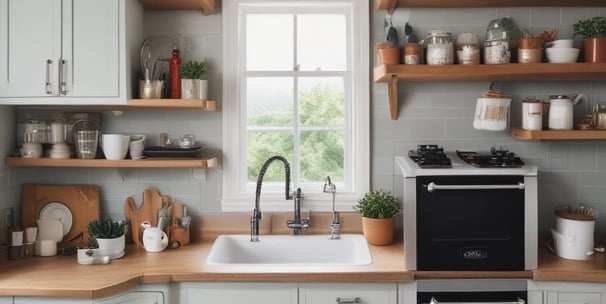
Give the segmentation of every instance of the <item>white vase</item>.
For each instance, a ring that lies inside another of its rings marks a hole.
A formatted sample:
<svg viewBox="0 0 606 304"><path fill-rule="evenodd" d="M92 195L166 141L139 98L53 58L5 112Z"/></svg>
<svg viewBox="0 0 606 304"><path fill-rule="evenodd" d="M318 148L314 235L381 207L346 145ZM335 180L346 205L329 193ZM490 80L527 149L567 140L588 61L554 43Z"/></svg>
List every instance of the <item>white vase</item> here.
<svg viewBox="0 0 606 304"><path fill-rule="evenodd" d="M199 90L198 79L181 79L181 99L197 99L199 94Z"/></svg>
<svg viewBox="0 0 606 304"><path fill-rule="evenodd" d="M198 97L196 98L204 100L208 99L208 80L198 80L198 87L199 85L198 92Z"/></svg>
<svg viewBox="0 0 606 304"><path fill-rule="evenodd" d="M119 236L121 237L110 239L105 239L97 238L96 240L98 245L98 249L97 249L95 254L98 256L108 256L112 259L116 259L120 258L124 256L125 250L125 235Z"/></svg>

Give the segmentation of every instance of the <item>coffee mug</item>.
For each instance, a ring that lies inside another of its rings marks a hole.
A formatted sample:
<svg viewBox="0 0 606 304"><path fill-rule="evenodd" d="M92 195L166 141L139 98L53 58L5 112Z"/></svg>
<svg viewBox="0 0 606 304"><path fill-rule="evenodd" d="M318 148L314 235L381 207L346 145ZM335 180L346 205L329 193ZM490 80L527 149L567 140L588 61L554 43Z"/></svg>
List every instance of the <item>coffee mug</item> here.
<svg viewBox="0 0 606 304"><path fill-rule="evenodd" d="M102 148L106 159L111 160L121 160L125 158L129 147L130 136L121 134L102 134Z"/></svg>

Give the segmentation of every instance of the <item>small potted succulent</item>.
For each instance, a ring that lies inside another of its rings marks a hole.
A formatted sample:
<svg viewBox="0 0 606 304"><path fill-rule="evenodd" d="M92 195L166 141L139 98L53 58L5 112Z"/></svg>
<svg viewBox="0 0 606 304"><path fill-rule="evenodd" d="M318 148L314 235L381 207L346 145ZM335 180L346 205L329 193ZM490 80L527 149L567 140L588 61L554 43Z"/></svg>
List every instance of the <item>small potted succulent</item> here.
<svg viewBox="0 0 606 304"><path fill-rule="evenodd" d="M110 256L111 259L116 259L121 257L124 255L125 245L125 231L129 221L116 221L109 218L102 220L92 220L87 226L87 230L90 236L95 239L98 247L97 252L97 256Z"/></svg>
<svg viewBox="0 0 606 304"><path fill-rule="evenodd" d="M581 20L574 24L573 25L573 38L579 36L584 36L585 62L597 63L598 62L602 63L606 61L606 17L602 16L597 16L592 18Z"/></svg>
<svg viewBox="0 0 606 304"><path fill-rule="evenodd" d="M366 193L358 202L354 209L358 211L362 217L363 232L369 244L374 245L389 245L393 240L393 234L395 221L395 217L399 212L399 204L397 198L393 196L390 192L386 192L382 190L374 190Z"/></svg>
<svg viewBox="0 0 606 304"><path fill-rule="evenodd" d="M182 99L207 99L208 84L206 79L201 79L208 73L208 66L206 61L189 60L180 66L180 71L182 91Z"/></svg>

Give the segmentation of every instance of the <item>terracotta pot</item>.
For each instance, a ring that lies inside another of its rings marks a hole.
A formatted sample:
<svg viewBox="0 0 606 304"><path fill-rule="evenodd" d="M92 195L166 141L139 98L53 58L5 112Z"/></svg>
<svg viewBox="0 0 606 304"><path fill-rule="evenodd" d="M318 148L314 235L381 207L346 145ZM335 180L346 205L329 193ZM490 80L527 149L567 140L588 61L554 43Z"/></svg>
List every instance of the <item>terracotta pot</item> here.
<svg viewBox="0 0 606 304"><path fill-rule="evenodd" d="M585 62L592 63L606 63L606 37L600 37L596 38L586 38L584 41L585 53L584 51L585 58Z"/></svg>
<svg viewBox="0 0 606 304"><path fill-rule="evenodd" d="M395 218L381 219L376 219L372 218L362 217L362 223L363 233L366 238L368 243L372 245L388 245L392 243L393 239L393 234L394 228Z"/></svg>
<svg viewBox="0 0 606 304"><path fill-rule="evenodd" d="M379 55L380 62L383 64L400 64L400 48L381 48L377 50Z"/></svg>

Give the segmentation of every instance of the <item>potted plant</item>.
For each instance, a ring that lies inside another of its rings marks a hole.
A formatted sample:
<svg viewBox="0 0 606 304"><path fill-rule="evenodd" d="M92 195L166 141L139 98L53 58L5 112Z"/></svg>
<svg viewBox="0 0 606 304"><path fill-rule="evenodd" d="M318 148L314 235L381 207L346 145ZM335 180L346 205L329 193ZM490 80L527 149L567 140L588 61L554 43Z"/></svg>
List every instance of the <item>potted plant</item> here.
<svg viewBox="0 0 606 304"><path fill-rule="evenodd" d="M386 192L382 190L375 190L366 193L358 202L354 209L361 213L362 219L363 232L369 244L374 245L390 245L393 239L393 235L395 219L395 215L399 213L399 205L398 201L390 192Z"/></svg>
<svg viewBox="0 0 606 304"><path fill-rule="evenodd" d="M125 232L128 221L115 221L110 218L106 218L105 220L92 220L87 226L87 230L90 236L95 239L98 247L97 252L97 256L110 256L111 259L116 259L121 257L124 255L125 243Z"/></svg>
<svg viewBox="0 0 606 304"><path fill-rule="evenodd" d="M207 99L207 89L208 85L206 79L200 79L207 73L208 69L207 63L205 61L189 60L180 66L180 70L182 91L182 99Z"/></svg>
<svg viewBox="0 0 606 304"><path fill-rule="evenodd" d="M606 62L606 17L602 16L597 16L592 18L578 21L577 23L573 24L573 38L577 36L585 37L584 46L585 62L596 63L600 62L601 63Z"/></svg>

